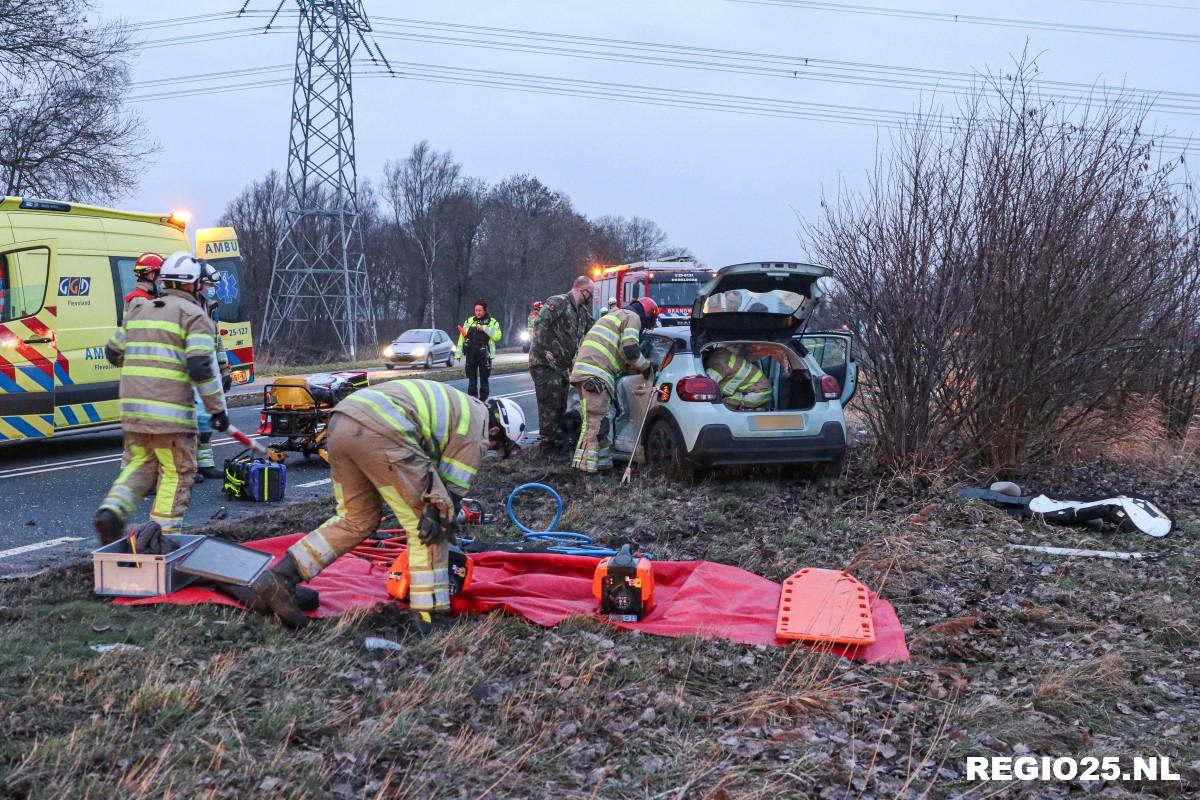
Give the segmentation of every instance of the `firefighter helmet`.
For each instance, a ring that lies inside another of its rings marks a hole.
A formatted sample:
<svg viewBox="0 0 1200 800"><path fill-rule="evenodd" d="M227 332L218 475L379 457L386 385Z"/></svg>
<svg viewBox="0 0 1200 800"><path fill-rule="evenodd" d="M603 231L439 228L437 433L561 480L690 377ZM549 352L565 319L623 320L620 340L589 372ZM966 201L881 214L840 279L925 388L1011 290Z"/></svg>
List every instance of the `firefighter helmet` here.
<svg viewBox="0 0 1200 800"><path fill-rule="evenodd" d="M162 266L159 277L164 282L180 284L195 284L200 280L203 270L202 264L186 251L177 251L166 258Z"/></svg>
<svg viewBox="0 0 1200 800"><path fill-rule="evenodd" d="M655 327L658 317L660 313L660 309L656 302L649 296L645 296L636 299L630 303L631 306L640 306L641 314L646 329Z"/></svg>
<svg viewBox="0 0 1200 800"><path fill-rule="evenodd" d="M133 272L138 280L152 280L153 276L157 276L162 267L164 262L162 257L156 253L151 252L147 252L140 255L137 259L133 267Z"/></svg>

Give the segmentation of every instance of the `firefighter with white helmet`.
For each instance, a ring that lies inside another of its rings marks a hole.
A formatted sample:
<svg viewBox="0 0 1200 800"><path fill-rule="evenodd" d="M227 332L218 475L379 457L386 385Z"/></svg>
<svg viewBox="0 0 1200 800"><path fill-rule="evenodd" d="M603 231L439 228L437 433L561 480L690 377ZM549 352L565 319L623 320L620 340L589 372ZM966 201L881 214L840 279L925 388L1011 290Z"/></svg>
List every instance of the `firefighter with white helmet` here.
<svg viewBox="0 0 1200 800"><path fill-rule="evenodd" d="M195 391L194 398L198 433L197 470L195 481L201 483L204 479L217 477L221 474L217 467L212 444L213 434L211 418L198 391ZM219 305L216 291L216 287L220 280L220 272L205 262L201 262L202 266L201 282L204 307L209 316L216 322L216 312ZM214 341L217 366L223 392L228 392L232 386L231 367L218 329Z"/></svg>
<svg viewBox="0 0 1200 800"><path fill-rule="evenodd" d="M472 484L488 446L512 444L523 424L504 401L495 398L487 404L443 383L424 380L393 381L352 393L335 407L329 423L328 449L336 514L290 547L282 559L252 582L255 610L269 610L293 628L308 624L296 597L296 585L315 576L374 532L386 505L408 533L409 600L414 633L428 635L437 620L449 611L449 546L454 543L460 500Z"/></svg>
<svg viewBox="0 0 1200 800"><path fill-rule="evenodd" d="M124 451L121 470L93 521L102 544L112 543L123 535L125 522L157 482L157 493L149 516L168 534L181 530L195 474L197 438L193 391L198 391L217 431L225 431L229 424L215 358L215 327L203 305L202 264L189 253L180 251L165 259L157 277L164 287L161 296L131 304L122 326L110 339L105 350L110 363L121 367L120 396Z"/></svg>

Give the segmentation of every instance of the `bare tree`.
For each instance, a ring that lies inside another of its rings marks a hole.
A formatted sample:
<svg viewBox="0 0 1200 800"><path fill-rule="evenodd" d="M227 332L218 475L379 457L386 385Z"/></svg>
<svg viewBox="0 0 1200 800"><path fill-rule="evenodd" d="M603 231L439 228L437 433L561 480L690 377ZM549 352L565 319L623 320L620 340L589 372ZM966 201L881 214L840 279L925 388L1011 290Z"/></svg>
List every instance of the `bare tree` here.
<svg viewBox="0 0 1200 800"><path fill-rule="evenodd" d="M459 185L461 168L449 152L439 153L431 148L427 141L420 141L404 161L386 163L385 168L383 194L391 209L393 221L401 227L418 250L427 284L429 302L425 303L429 327L436 327L436 268L440 252L451 231L445 208Z"/></svg>
<svg viewBox="0 0 1200 800"><path fill-rule="evenodd" d="M269 286L275 251L285 226L286 190L282 174L272 169L261 181L254 181L227 204L219 224L236 227L243 263L245 294L252 321L261 326Z"/></svg>
<svg viewBox="0 0 1200 800"><path fill-rule="evenodd" d="M128 53L130 49L127 29L115 26L89 23L85 15L92 5L84 0L0 0L0 99L5 105L5 114L0 117L0 175L6 195L35 194L84 200L114 198L136 187L142 160L155 149L145 142L140 117L123 104L129 87Z"/></svg>
<svg viewBox="0 0 1200 800"><path fill-rule="evenodd" d="M643 217L626 218L621 216L609 215L598 218L592 225L591 241L596 261L603 263L628 263L678 257L691 257L690 252L685 248L670 245L668 236L656 223Z"/></svg>
<svg viewBox="0 0 1200 800"><path fill-rule="evenodd" d="M1173 174L1179 164L1158 162L1153 140L1142 133L1145 109L1126 98L1101 98L1073 110L1043 105L1030 86L1031 65L1023 62L1008 80L982 85L955 120L923 115L896 139L891 153L881 157L866 192L846 191L823 203L823 219L806 227L812 252L835 269L855 331L867 352L866 412L878 438L880 458L891 467L980 466L999 472L1057 451L1103 416L1115 413L1157 356L1185 297L1179 254L1185 236L1178 223L1181 200Z"/></svg>

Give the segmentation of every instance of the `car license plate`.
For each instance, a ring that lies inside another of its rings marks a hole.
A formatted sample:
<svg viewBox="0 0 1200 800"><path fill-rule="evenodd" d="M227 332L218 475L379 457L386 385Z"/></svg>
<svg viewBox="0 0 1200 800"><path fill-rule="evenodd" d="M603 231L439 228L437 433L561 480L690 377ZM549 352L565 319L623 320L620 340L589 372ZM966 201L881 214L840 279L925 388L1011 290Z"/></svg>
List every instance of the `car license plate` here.
<svg viewBox="0 0 1200 800"><path fill-rule="evenodd" d="M749 430L756 431L801 430L805 428L804 414L772 414L770 415L757 415L750 418L749 423Z"/></svg>
<svg viewBox="0 0 1200 800"><path fill-rule="evenodd" d="M249 382L249 370L245 369L236 369L231 371L231 378L233 383L238 384L244 384Z"/></svg>

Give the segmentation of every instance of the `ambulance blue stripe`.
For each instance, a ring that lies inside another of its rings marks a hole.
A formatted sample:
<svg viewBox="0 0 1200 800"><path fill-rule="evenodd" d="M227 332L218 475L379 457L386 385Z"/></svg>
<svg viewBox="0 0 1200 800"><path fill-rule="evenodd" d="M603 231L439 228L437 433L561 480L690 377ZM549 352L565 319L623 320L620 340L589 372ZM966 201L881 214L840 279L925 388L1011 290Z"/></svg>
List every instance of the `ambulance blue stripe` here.
<svg viewBox="0 0 1200 800"><path fill-rule="evenodd" d="M36 382L41 388L47 391L53 391L54 382L53 377L32 366L21 366L17 368L29 378Z"/></svg>
<svg viewBox="0 0 1200 800"><path fill-rule="evenodd" d="M97 423L101 421L101 417L93 405L89 403L83 405L83 409L89 420L94 423Z"/></svg>
<svg viewBox="0 0 1200 800"><path fill-rule="evenodd" d="M232 350L226 350L226 355L229 362L231 366L235 366L240 365L244 362L236 356Z"/></svg>
<svg viewBox="0 0 1200 800"><path fill-rule="evenodd" d="M54 372L60 384L65 385L73 385L74 383L67 372L60 363L56 362L54 366Z"/></svg>
<svg viewBox="0 0 1200 800"><path fill-rule="evenodd" d="M69 407L64 406L59 409L70 426L74 426L80 424L78 418L72 409Z"/></svg>
<svg viewBox="0 0 1200 800"><path fill-rule="evenodd" d="M27 391L18 385L14 380L9 378L6 374L0 372L0 390L3 390L8 393L24 393Z"/></svg>
<svg viewBox="0 0 1200 800"><path fill-rule="evenodd" d="M22 418L13 416L15 417L3 417L4 422L11 426L29 438L41 438L45 436Z"/></svg>

